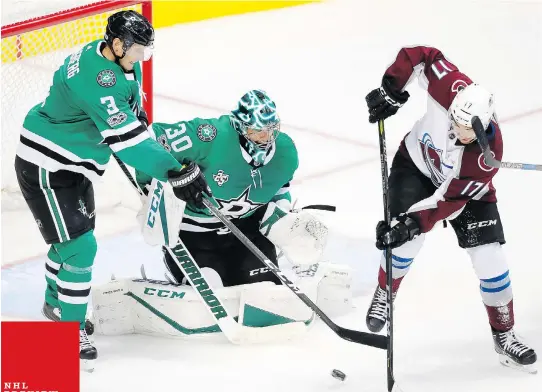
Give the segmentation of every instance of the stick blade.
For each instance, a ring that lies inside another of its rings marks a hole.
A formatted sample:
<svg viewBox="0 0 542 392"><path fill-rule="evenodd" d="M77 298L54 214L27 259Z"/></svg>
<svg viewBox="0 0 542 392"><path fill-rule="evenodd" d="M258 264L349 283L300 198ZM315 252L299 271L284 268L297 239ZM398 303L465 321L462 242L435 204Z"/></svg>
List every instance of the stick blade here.
<svg viewBox="0 0 542 392"><path fill-rule="evenodd" d="M385 350L387 347L387 336L369 333L344 328L340 328L336 333L342 338L349 341Z"/></svg>

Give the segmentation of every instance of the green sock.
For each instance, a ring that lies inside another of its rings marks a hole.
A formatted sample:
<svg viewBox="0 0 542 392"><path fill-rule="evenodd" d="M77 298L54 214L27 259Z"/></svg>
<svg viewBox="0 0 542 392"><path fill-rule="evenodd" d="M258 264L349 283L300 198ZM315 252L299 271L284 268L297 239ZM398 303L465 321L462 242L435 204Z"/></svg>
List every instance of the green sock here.
<svg viewBox="0 0 542 392"><path fill-rule="evenodd" d="M92 271L92 267L97 249L97 244L92 230L78 237L78 238L54 245L56 250L60 256L62 264L58 272L57 279L58 298L61 311L61 321L76 321L80 323L80 329L84 328L88 302L90 294Z"/></svg>
<svg viewBox="0 0 542 392"><path fill-rule="evenodd" d="M47 255L48 259L46 262L45 278L47 283L47 286L45 292L45 301L50 305L56 308L59 307L57 285L56 281L58 272L61 266L61 260L53 245L52 244Z"/></svg>

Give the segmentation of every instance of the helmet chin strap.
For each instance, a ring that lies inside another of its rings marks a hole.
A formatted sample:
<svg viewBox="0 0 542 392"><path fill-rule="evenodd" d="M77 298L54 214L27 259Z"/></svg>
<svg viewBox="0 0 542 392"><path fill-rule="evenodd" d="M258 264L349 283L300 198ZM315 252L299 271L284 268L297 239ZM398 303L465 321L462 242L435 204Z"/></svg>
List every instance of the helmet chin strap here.
<svg viewBox="0 0 542 392"><path fill-rule="evenodd" d="M114 62L122 68L125 72L130 72L124 68L120 62L121 59L125 57L126 53L129 48L125 48L125 44L123 41L123 52L121 56L118 56L112 46L110 45L106 42L107 47L109 48L115 59L115 61Z"/></svg>

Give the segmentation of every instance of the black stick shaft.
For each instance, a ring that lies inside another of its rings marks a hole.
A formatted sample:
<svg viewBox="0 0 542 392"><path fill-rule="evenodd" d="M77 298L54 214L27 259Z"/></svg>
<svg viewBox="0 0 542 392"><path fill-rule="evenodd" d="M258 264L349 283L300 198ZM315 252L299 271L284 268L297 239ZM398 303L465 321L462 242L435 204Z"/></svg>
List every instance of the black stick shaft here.
<svg viewBox="0 0 542 392"><path fill-rule="evenodd" d="M215 207L209 199L204 198L203 203L243 244L287 287L303 302L320 317L321 320L341 338L353 342L381 349L386 349L387 339L385 336L353 330L341 327L336 324L298 287L285 276L280 269L265 256L236 226Z"/></svg>
<svg viewBox="0 0 542 392"><path fill-rule="evenodd" d="M388 391L391 392L395 383L393 368L393 296L392 291L393 285L392 262L392 253L391 248L385 249L386 265L386 286L387 308L387 381ZM388 170L387 157L386 140L385 135L384 120L379 120L378 124L379 132L380 159L381 163L382 190L383 196L384 217L387 224L390 225L391 221L389 202Z"/></svg>

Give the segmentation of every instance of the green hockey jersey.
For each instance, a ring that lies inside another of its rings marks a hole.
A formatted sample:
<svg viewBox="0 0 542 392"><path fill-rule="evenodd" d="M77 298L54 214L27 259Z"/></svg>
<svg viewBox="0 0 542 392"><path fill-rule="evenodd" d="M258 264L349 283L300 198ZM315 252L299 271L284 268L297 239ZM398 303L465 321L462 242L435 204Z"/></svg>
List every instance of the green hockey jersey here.
<svg viewBox="0 0 542 392"><path fill-rule="evenodd" d="M255 210L271 201L285 199L290 200L289 185L298 166L298 155L293 140L287 135L281 132L274 142L262 167L251 165L252 159L242 146L240 136L231 124L229 114L213 119L197 119L172 124L154 123L148 129L154 138L181 163L193 161L199 165L212 191L216 206L226 215L235 218L243 218L251 215ZM223 225L206 210L198 210L192 206L187 206L180 230L201 232L221 229ZM142 185L147 183L152 179L137 171L137 180Z"/></svg>
<svg viewBox="0 0 542 392"><path fill-rule="evenodd" d="M167 180L167 170L180 169L179 163L166 151L152 139L137 117L141 109L142 97L140 63L135 63L133 72L125 72L121 66L103 56L101 51L105 46L105 41L97 40L86 45L65 59L63 65L55 72L48 96L30 110L24 121L17 153L18 157L51 171L66 170L81 173L93 181L102 175L113 151L126 163L146 173L162 180Z"/></svg>

